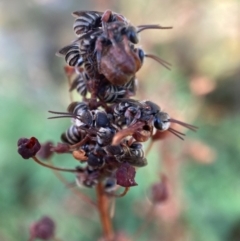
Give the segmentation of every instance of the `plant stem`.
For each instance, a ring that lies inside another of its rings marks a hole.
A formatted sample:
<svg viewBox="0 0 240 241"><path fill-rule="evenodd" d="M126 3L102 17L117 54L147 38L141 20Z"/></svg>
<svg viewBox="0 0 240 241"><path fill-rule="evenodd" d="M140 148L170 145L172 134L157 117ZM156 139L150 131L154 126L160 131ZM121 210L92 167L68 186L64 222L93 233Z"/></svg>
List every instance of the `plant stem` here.
<svg viewBox="0 0 240 241"><path fill-rule="evenodd" d="M96 190L97 198L99 213L102 226L105 239L107 240L105 241L109 241L113 240L114 235L112 227L112 225L110 217L109 210L108 205L109 207L109 201L107 196L104 190L102 183L101 182L97 185Z"/></svg>
<svg viewBox="0 0 240 241"><path fill-rule="evenodd" d="M52 169L59 171L72 172L74 173L78 171L75 169L71 169L61 168L49 165L40 161L36 156L33 156L32 159L36 162L41 165L49 168Z"/></svg>

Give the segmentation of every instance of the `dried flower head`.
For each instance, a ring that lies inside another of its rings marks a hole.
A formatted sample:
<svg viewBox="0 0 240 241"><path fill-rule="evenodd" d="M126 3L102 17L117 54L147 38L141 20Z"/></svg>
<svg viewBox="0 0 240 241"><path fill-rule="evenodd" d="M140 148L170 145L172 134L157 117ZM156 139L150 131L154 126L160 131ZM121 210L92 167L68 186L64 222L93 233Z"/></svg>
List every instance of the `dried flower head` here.
<svg viewBox="0 0 240 241"><path fill-rule="evenodd" d="M124 187L129 187L138 185L135 181L135 175L136 173L135 168L128 163L122 163L120 167L118 168L116 172L116 176L117 184Z"/></svg>
<svg viewBox="0 0 240 241"><path fill-rule="evenodd" d="M17 144L18 146L18 152L24 159L28 159L36 155L36 153L40 150L41 146L39 142L35 137L31 137L30 139L25 138L21 138L19 139Z"/></svg>
<svg viewBox="0 0 240 241"><path fill-rule="evenodd" d="M45 216L38 221L33 223L30 227L30 232L31 238L37 239L36 238L44 240L49 240L53 238L54 237L55 229L55 224L53 220L49 217Z"/></svg>
<svg viewBox="0 0 240 241"><path fill-rule="evenodd" d="M156 203L161 203L167 200L169 196L168 184L167 177L164 175L162 175L161 179L162 180L157 183L153 184L151 188L151 198L153 202L153 203L158 204Z"/></svg>

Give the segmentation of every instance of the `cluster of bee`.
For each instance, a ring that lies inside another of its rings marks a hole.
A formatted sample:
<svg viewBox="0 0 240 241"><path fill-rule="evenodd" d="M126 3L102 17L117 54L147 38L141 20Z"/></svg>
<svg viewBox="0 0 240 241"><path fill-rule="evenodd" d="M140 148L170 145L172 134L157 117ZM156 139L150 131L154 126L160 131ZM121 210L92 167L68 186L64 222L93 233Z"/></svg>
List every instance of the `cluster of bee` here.
<svg viewBox="0 0 240 241"><path fill-rule="evenodd" d="M75 90L81 95L84 101L71 103L66 112L49 111L57 115L49 118L56 118L67 117L72 118L72 124L61 136L62 142L66 143L74 157L83 164L78 168L77 183L87 187L92 187L100 181L105 182L105 190L112 190L117 183L115 172L123 163L127 163L134 167L144 167L147 163L141 142L147 141L153 134L154 129L161 131L170 131L181 139L183 134L169 126L174 122L195 131L194 126L173 119L166 113L161 111L158 105L150 101L140 101L129 98L136 94L136 72L142 67L145 57L152 58L169 69L169 64L155 55L147 54L140 48L135 46L139 41L139 32L148 29L168 29L172 27L163 27L159 25L142 25L135 27L121 14L106 10L105 12L87 11L79 11L72 13L76 19L73 26L77 39L60 50L58 54L64 57L66 62L72 69L70 91Z"/></svg>

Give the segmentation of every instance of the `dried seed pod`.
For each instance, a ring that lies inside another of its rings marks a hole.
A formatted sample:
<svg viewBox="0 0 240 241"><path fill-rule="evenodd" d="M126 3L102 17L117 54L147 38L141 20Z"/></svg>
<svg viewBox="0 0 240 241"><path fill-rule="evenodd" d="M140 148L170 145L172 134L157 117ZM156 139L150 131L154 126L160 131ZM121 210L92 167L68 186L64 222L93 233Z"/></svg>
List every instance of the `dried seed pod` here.
<svg viewBox="0 0 240 241"><path fill-rule="evenodd" d="M53 238L55 233L55 224L53 220L49 217L45 216L38 221L32 224L30 228L30 234L32 239L30 240L34 239L49 240Z"/></svg>
<svg viewBox="0 0 240 241"><path fill-rule="evenodd" d="M18 152L24 159L28 159L35 156L38 151L40 150L41 146L39 142L35 137L31 137L30 139L25 138L21 138L19 139L17 144L18 146Z"/></svg>
<svg viewBox="0 0 240 241"><path fill-rule="evenodd" d="M121 186L126 187L136 186L138 184L135 181L135 176L136 172L134 167L127 163L122 163L120 167L118 168L116 172L116 176L117 184Z"/></svg>

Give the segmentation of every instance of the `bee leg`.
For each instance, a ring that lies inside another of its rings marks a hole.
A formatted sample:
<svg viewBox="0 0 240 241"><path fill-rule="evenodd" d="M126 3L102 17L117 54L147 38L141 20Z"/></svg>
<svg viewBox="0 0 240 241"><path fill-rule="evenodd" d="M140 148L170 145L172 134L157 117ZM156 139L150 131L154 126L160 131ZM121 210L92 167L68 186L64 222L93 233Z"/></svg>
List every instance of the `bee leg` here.
<svg viewBox="0 0 240 241"><path fill-rule="evenodd" d="M102 53L103 45L103 41L106 39L102 36L101 36L97 38L95 45L95 50L97 62L97 65L99 73L101 73L101 61Z"/></svg>
<svg viewBox="0 0 240 241"><path fill-rule="evenodd" d="M130 138L127 142L128 147L130 147L136 140L132 137L130 137Z"/></svg>

